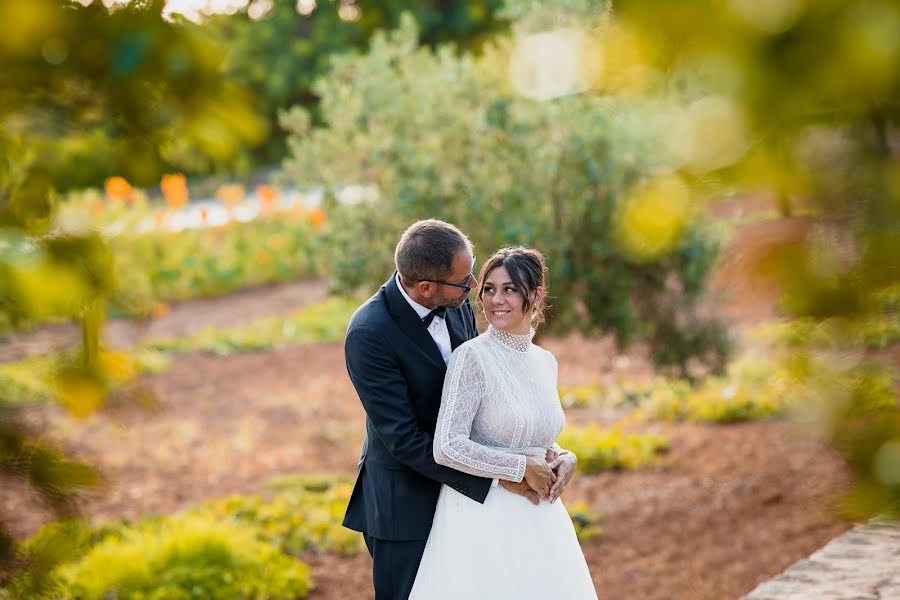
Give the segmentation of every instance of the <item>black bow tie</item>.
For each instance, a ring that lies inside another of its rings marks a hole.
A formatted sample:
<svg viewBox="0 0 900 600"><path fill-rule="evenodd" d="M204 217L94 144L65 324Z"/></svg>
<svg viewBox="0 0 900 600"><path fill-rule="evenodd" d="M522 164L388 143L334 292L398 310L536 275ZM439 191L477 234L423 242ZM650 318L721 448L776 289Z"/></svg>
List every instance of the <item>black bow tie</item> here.
<svg viewBox="0 0 900 600"><path fill-rule="evenodd" d="M437 307L431 311L424 317L422 321L426 329L429 327L435 316L439 317L444 318L446 307Z"/></svg>

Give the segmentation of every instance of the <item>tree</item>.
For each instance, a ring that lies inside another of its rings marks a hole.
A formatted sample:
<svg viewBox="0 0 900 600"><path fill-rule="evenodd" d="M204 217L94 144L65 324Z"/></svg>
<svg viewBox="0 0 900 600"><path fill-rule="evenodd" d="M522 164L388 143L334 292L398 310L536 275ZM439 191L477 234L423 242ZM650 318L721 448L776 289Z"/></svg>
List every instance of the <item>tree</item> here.
<svg viewBox="0 0 900 600"><path fill-rule="evenodd" d="M482 258L504 244L521 243L537 247L548 256L551 270L554 326L615 332L622 346L639 339L651 342L654 360L688 378L697 374L688 367L692 357L702 360L708 369L721 369L729 351L722 325L698 318L695 304L715 255L715 244L684 203L668 203L670 193L685 195L686 186L675 178L644 181L660 160L660 154L632 134L626 106L587 95L571 95L544 102L519 97L507 80L507 64L513 48L508 40L486 47L481 56L459 55L446 45L434 52L418 44L419 35L411 16L392 35L375 35L369 53L335 56L331 73L316 83L325 127L313 127L310 112L299 106L285 116L292 156L285 164L285 177L301 186L322 183L334 196L346 187L367 191L370 198L350 207L331 199L332 284L339 289L371 287L383 281L392 270L391 249L404 228L416 218L440 217L460 225L473 239ZM676 217L629 246L627 232L639 230L646 215L659 211Z"/></svg>
<svg viewBox="0 0 900 600"><path fill-rule="evenodd" d="M55 153L81 131L99 129L109 135L111 168L141 185L157 181L165 165L164 150L174 135L189 139L191 144L215 160L228 160L240 145L260 139L265 127L254 115L248 93L222 80L220 51L197 35L194 29L162 20L163 0L144 0L110 13L98 2L85 6L77 2L50 0L0 0L0 20L17 33L0 39L0 301L0 310L9 319L54 316L72 317L82 324L84 344L74 361L61 366L56 386L76 407L89 408L102 397L109 374L99 355L99 329L107 296L112 286L111 257L102 239L91 233L58 230L52 226L58 179L68 166ZM0 473L25 480L60 514L72 512L71 492L97 480L90 466L72 460L40 439L40 434L24 427L15 408L17 399L6 390L0 392ZM5 567L15 556L15 546L0 521L0 562ZM40 568L52 566L35 559Z"/></svg>
<svg viewBox="0 0 900 600"><path fill-rule="evenodd" d="M238 84L258 92L260 99L260 112L268 122L271 134L264 146L244 152L243 167L280 162L285 156L285 137L277 127L278 111L300 104L316 114L318 98L311 84L328 70L330 56L365 47L375 31L397 27L402 10L410 10L422 25L420 40L429 45L453 41L464 47L477 47L491 34L503 28L506 24L496 15L502 0L461 0L408 3L392 1L380 2L310 2L298 4L297 0L274 0L267 12L259 13L255 2L235 15L211 15L203 24L203 31L219 44L227 45L228 51L224 67L228 78Z"/></svg>

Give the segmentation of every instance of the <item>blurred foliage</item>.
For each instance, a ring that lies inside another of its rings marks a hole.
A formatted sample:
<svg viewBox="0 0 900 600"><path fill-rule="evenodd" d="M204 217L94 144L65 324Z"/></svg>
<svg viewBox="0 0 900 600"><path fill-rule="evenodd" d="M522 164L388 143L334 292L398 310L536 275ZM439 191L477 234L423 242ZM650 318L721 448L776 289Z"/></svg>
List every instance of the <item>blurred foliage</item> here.
<svg viewBox="0 0 900 600"><path fill-rule="evenodd" d="M161 19L163 0L144 0L110 13L100 2L85 5L67 0L0 0L0 20L11 34L0 37L0 312L13 326L32 320L73 317L82 325L83 341L80 363L59 371L55 384L72 406L93 405L114 375L99 357L99 332L108 296L115 287L112 256L99 234L52 231L57 189L79 182L78 176L97 177L96 164L141 185L157 181L165 166L165 147L174 138L189 140L196 152L224 161L234 158L238 146L262 140L265 125L256 117L250 95L220 77L221 55L189 26L179 26ZM0 396L0 469L26 481L52 507L65 515L73 510L71 491L95 482L98 476L84 464L72 461L39 440L39 433L25 426L9 398ZM13 546L0 521L0 565L12 559Z"/></svg>
<svg viewBox="0 0 900 600"><path fill-rule="evenodd" d="M289 345L336 341L342 340L351 316L359 303L355 299L333 298L322 303L312 304L301 309L291 316L286 318L268 317L258 319L247 325L225 329L209 328L189 337L150 341L142 345L152 350L167 352L185 352L201 350L221 355L226 355L241 351L269 349Z"/></svg>
<svg viewBox="0 0 900 600"><path fill-rule="evenodd" d="M46 216L46 191L51 187L58 189L96 185L105 177L119 174L140 185L155 183L159 173L171 168L171 148L186 147L199 156L225 163L234 159L240 146L262 142L266 134L265 122L256 115L255 100L246 90L222 77L224 51L200 33L200 27L187 21L176 25L160 18L164 0L142 0L110 12L97 0L87 7L74 0L0 1L0 16L16 34L0 45L0 115L4 124L0 138L6 165L0 172L0 197L9 197L7 211L14 222Z"/></svg>
<svg viewBox="0 0 900 600"><path fill-rule="evenodd" d="M663 435L651 432L627 433L618 428L604 429L592 425L584 427L567 427L558 438L559 445L575 454L578 458L578 468L580 472L589 474L614 469L636 469L647 466L661 464L661 455L669 449L669 442Z"/></svg>
<svg viewBox="0 0 900 600"><path fill-rule="evenodd" d="M82 362L80 350L69 350L54 356L44 356L0 364L0 395L11 406L40 402L59 402L73 416L86 416L96 410L109 395L131 384L138 375L164 372L172 364L167 352L205 351L223 355L244 351L267 349L289 345L336 341L342 340L351 315L358 305L358 301L344 298L333 298L326 301L307 306L286 318L269 317L258 319L247 325L224 329L208 328L192 336L143 342L138 350L118 351L100 349L97 356L98 368L106 377L84 377L79 366Z"/></svg>
<svg viewBox="0 0 900 600"><path fill-rule="evenodd" d="M67 351L54 356L44 356L31 358L20 361L0 364L0 394L10 405L21 405L36 402L57 401L75 416L86 416L95 410L106 397L132 382L137 375L158 373L167 370L170 362L166 356L154 351L113 351L101 349L97 358L100 371L106 374L104 378L79 380L81 360L80 351ZM92 391L85 391L82 386L92 386Z"/></svg>
<svg viewBox="0 0 900 600"><path fill-rule="evenodd" d="M684 179L708 187L776 194L783 214L790 214L798 200L818 215L813 228L774 248L757 266L761 273L778 280L784 291L781 306L790 316L822 321L840 318L846 323L871 323L883 313L869 300L882 289L895 289L900 282L900 162L898 155L900 112L900 6L890 0L795 0L779 2L689 0L663 4L652 0L617 0L612 17L592 35L603 66L592 72L591 88L599 95L627 99L644 106L647 123L664 123L655 136L659 146L668 149L670 166ZM856 517L881 512L900 515L900 409L894 401L873 412L856 413L852 386L816 385L843 376L865 360L870 337L863 333L829 346L855 345L857 351L819 349L816 356L800 348L789 354L787 365L817 390L815 415L843 416L821 420L825 435L834 441L853 465L857 486L850 496ZM896 387L882 392L896 397ZM839 337L845 326L834 329Z"/></svg>
<svg viewBox="0 0 900 600"><path fill-rule="evenodd" d="M810 317L799 317L783 323L765 323L755 328L754 334L766 342L797 349L819 348L839 351L862 347L869 349L882 349L900 341L900 283L876 289L862 302L868 307L864 314L859 316L837 316L821 319Z"/></svg>
<svg viewBox="0 0 900 600"><path fill-rule="evenodd" d="M332 72L315 83L325 127L314 127L311 113L299 106L284 116L283 124L294 133L290 140L292 156L285 164L285 178L301 186L324 183L330 220L326 231L333 288L343 291L378 285L392 272L392 249L401 232L416 218L439 217L460 225L472 239L482 260L502 244L521 243L538 248L547 255L551 273L552 321L557 328L577 327L586 333L612 330L622 346L639 339L649 341L656 362L687 377L693 360L714 371L723 369L730 348L723 325L700 318L694 308L716 254L716 243L687 205L667 202L670 191L686 192L685 184L675 179L642 179L659 162L659 153L632 134L627 106L589 96L570 96L543 103L520 98L509 85L506 68L512 49L509 39L484 47L482 56L459 55L446 46L434 51L418 46L419 32L409 16L395 33L375 35L368 53L334 57ZM338 201L351 183L376 191L356 202ZM648 243L623 247L622 230L639 230ZM651 215L659 227L643 228L643 215ZM637 204L623 204L627 193L639 197ZM681 220L674 227L663 217L675 215Z"/></svg>
<svg viewBox="0 0 900 600"><path fill-rule="evenodd" d="M258 217L248 220L235 218L232 210L227 222L180 230L171 229L167 223L178 219L175 211L148 205L143 192L132 190L132 201L126 202L104 199L93 190L76 193L61 203L54 220L58 231L66 230L83 232L96 230L111 253L111 283L108 306L113 315L142 318L161 316L169 311L168 302L223 294L252 286L315 277L321 273L325 262L320 231L326 215L319 209L307 210L301 206L287 209L267 205ZM56 320L66 320L66 312L48 310L0 311L0 332L28 329ZM52 298L45 289L41 295L45 302ZM23 237L23 244L31 243Z"/></svg>
<svg viewBox="0 0 900 600"><path fill-rule="evenodd" d="M849 348L856 347L863 347L872 349L883 348L900 341L900 321L896 316L891 317L854 319L837 318L822 320L802 318L782 323L768 323L757 327L754 332L764 340L782 344L789 347Z"/></svg>
<svg viewBox="0 0 900 600"><path fill-rule="evenodd" d="M392 0L377 2L306 2L308 14L298 14L298 7L305 8L295 0L274 0L273 6L262 15L254 13L254 2L234 15L213 15L205 20L202 31L217 43L227 48L224 71L228 80L256 91L260 101L256 109L268 122L271 133L265 145L244 151L239 166L244 172L255 166L277 163L286 155L285 136L278 133L278 112L294 105L302 105L316 113L319 98L312 83L328 71L330 56L366 46L374 31L396 27L402 11L411 11L422 26L419 39L425 45L453 42L463 48L477 48L493 33L505 27L505 23L496 16L503 0L429 0L413 3ZM179 162L193 172L208 170L215 165L199 159L192 153L184 152Z"/></svg>

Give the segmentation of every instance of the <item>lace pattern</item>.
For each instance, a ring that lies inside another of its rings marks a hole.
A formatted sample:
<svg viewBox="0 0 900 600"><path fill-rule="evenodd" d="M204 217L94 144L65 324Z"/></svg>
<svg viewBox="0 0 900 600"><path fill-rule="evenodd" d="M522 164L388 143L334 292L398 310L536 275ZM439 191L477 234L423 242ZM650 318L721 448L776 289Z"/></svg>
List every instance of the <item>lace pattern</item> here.
<svg viewBox="0 0 900 600"><path fill-rule="evenodd" d="M434 457L437 462L467 473L485 477L521 481L524 475L526 456L542 456L552 446L566 423L557 392L557 364L552 354L530 342L535 332L525 335L513 335L490 328L488 332L460 346L451 357L444 385L434 444Z"/></svg>

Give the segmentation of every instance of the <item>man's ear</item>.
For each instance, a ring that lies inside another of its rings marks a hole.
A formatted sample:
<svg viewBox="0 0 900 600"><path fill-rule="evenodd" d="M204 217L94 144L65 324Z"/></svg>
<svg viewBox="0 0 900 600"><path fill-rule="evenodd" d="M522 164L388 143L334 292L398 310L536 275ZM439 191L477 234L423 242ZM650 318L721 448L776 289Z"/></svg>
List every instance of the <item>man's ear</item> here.
<svg viewBox="0 0 900 600"><path fill-rule="evenodd" d="M434 285L430 282L423 281L419 281L417 284L417 289L420 295L425 298L429 300L432 296L434 291Z"/></svg>

